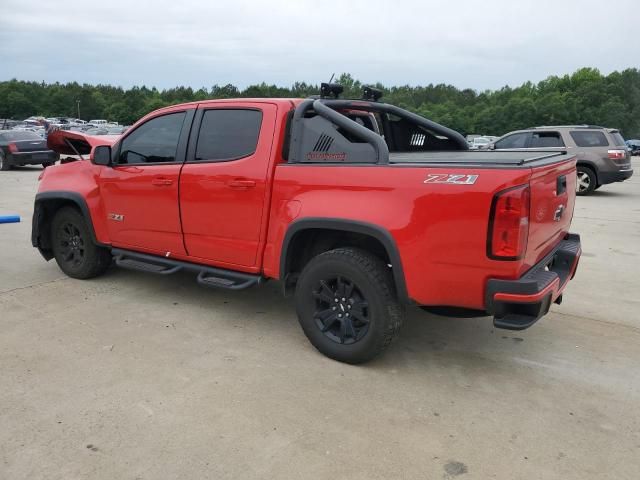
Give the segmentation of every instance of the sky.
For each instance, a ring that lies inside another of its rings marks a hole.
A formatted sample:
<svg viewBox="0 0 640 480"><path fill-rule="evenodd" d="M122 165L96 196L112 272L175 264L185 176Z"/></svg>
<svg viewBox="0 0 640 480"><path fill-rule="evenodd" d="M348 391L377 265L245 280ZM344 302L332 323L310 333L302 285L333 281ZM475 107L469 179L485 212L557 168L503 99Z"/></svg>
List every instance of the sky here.
<svg viewBox="0 0 640 480"><path fill-rule="evenodd" d="M333 73L347 72L364 83L382 82L385 86L445 83L476 90L495 89L570 73L581 67L596 67L604 73L640 66L639 5L637 0L583 1L563 0L500 0L468 1L372 0L314 1L304 0L234 1L204 0L127 0L0 0L0 81L11 79L117 85L127 88L137 84L164 89L182 85L197 88L231 83L241 88L263 82L289 87L295 80L316 83L328 80Z"/></svg>

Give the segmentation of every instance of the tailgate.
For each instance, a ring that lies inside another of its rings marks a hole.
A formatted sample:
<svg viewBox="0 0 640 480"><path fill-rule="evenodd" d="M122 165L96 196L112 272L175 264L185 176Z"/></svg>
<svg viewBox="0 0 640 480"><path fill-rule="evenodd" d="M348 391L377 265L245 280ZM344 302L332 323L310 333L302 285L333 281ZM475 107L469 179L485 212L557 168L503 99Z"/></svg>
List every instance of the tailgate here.
<svg viewBox="0 0 640 480"><path fill-rule="evenodd" d="M576 157L565 158L561 162L532 166L532 174L530 180L531 201L530 208L529 233L527 247L522 273L532 267L553 249L565 236L569 231L575 204L576 176Z"/></svg>

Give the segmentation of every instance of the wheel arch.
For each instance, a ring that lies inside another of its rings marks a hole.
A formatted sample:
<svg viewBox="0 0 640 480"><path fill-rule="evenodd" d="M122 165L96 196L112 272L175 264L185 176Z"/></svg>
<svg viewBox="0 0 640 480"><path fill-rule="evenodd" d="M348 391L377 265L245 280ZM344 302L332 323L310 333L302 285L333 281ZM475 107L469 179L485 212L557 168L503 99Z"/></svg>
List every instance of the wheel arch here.
<svg viewBox="0 0 640 480"><path fill-rule="evenodd" d="M53 258L53 253L51 243L51 223L54 216L57 211L64 207L69 206L75 207L81 214L87 223L92 242L97 245L103 245L97 239L91 215L86 201L81 194L76 192L62 191L50 191L36 194L32 224L32 233L31 235L32 245L37 248L45 259L49 260Z"/></svg>
<svg viewBox="0 0 640 480"><path fill-rule="evenodd" d="M381 226L362 221L334 218L313 217L300 219L290 224L284 237L280 257L280 276L285 286L286 293L291 281L292 267L296 254L300 254L301 241L313 232L316 236L314 243L316 249L309 252L307 261L314 256L334 248L346 246L342 243L346 235L355 235L359 238L367 240L367 244L374 248L374 241L383 249L387 261L392 265L392 273L399 300L406 304L410 302L408 295L401 258L395 241L390 232ZM332 240L339 243L333 245Z"/></svg>

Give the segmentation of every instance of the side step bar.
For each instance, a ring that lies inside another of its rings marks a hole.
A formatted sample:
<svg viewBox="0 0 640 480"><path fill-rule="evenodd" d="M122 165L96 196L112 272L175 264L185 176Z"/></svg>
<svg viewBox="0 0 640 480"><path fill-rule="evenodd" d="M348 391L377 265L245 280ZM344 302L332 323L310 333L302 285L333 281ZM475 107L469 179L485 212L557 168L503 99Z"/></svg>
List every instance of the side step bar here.
<svg viewBox="0 0 640 480"><path fill-rule="evenodd" d="M185 262L179 261L158 256L114 248L111 252L117 266L129 269L164 275L172 274L183 270L198 273L197 282L202 285L210 287L237 290L244 289L263 282L264 278L259 275L255 275Z"/></svg>

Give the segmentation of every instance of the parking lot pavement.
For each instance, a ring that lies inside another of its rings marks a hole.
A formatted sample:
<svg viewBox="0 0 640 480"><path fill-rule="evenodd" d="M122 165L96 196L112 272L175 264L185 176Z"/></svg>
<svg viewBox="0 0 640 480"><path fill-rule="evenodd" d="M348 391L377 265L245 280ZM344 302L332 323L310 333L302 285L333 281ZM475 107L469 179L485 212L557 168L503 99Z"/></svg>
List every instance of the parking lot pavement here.
<svg viewBox="0 0 640 480"><path fill-rule="evenodd" d="M446 479L637 479L640 465L640 175L622 184L604 186L592 196L578 199L572 230L582 234L584 252L577 276L568 289L563 304L527 332L494 331L489 319L446 319L412 309L403 334L384 356L359 368L338 363L319 355L300 332L291 301L282 299L277 283L241 293L200 288L189 275L165 278L117 269L98 279L83 282L65 278L53 262L46 263L30 245L30 217L39 168L26 168L0 174L0 213L21 213L24 222L0 226L0 479L249 479L253 478Z"/></svg>

